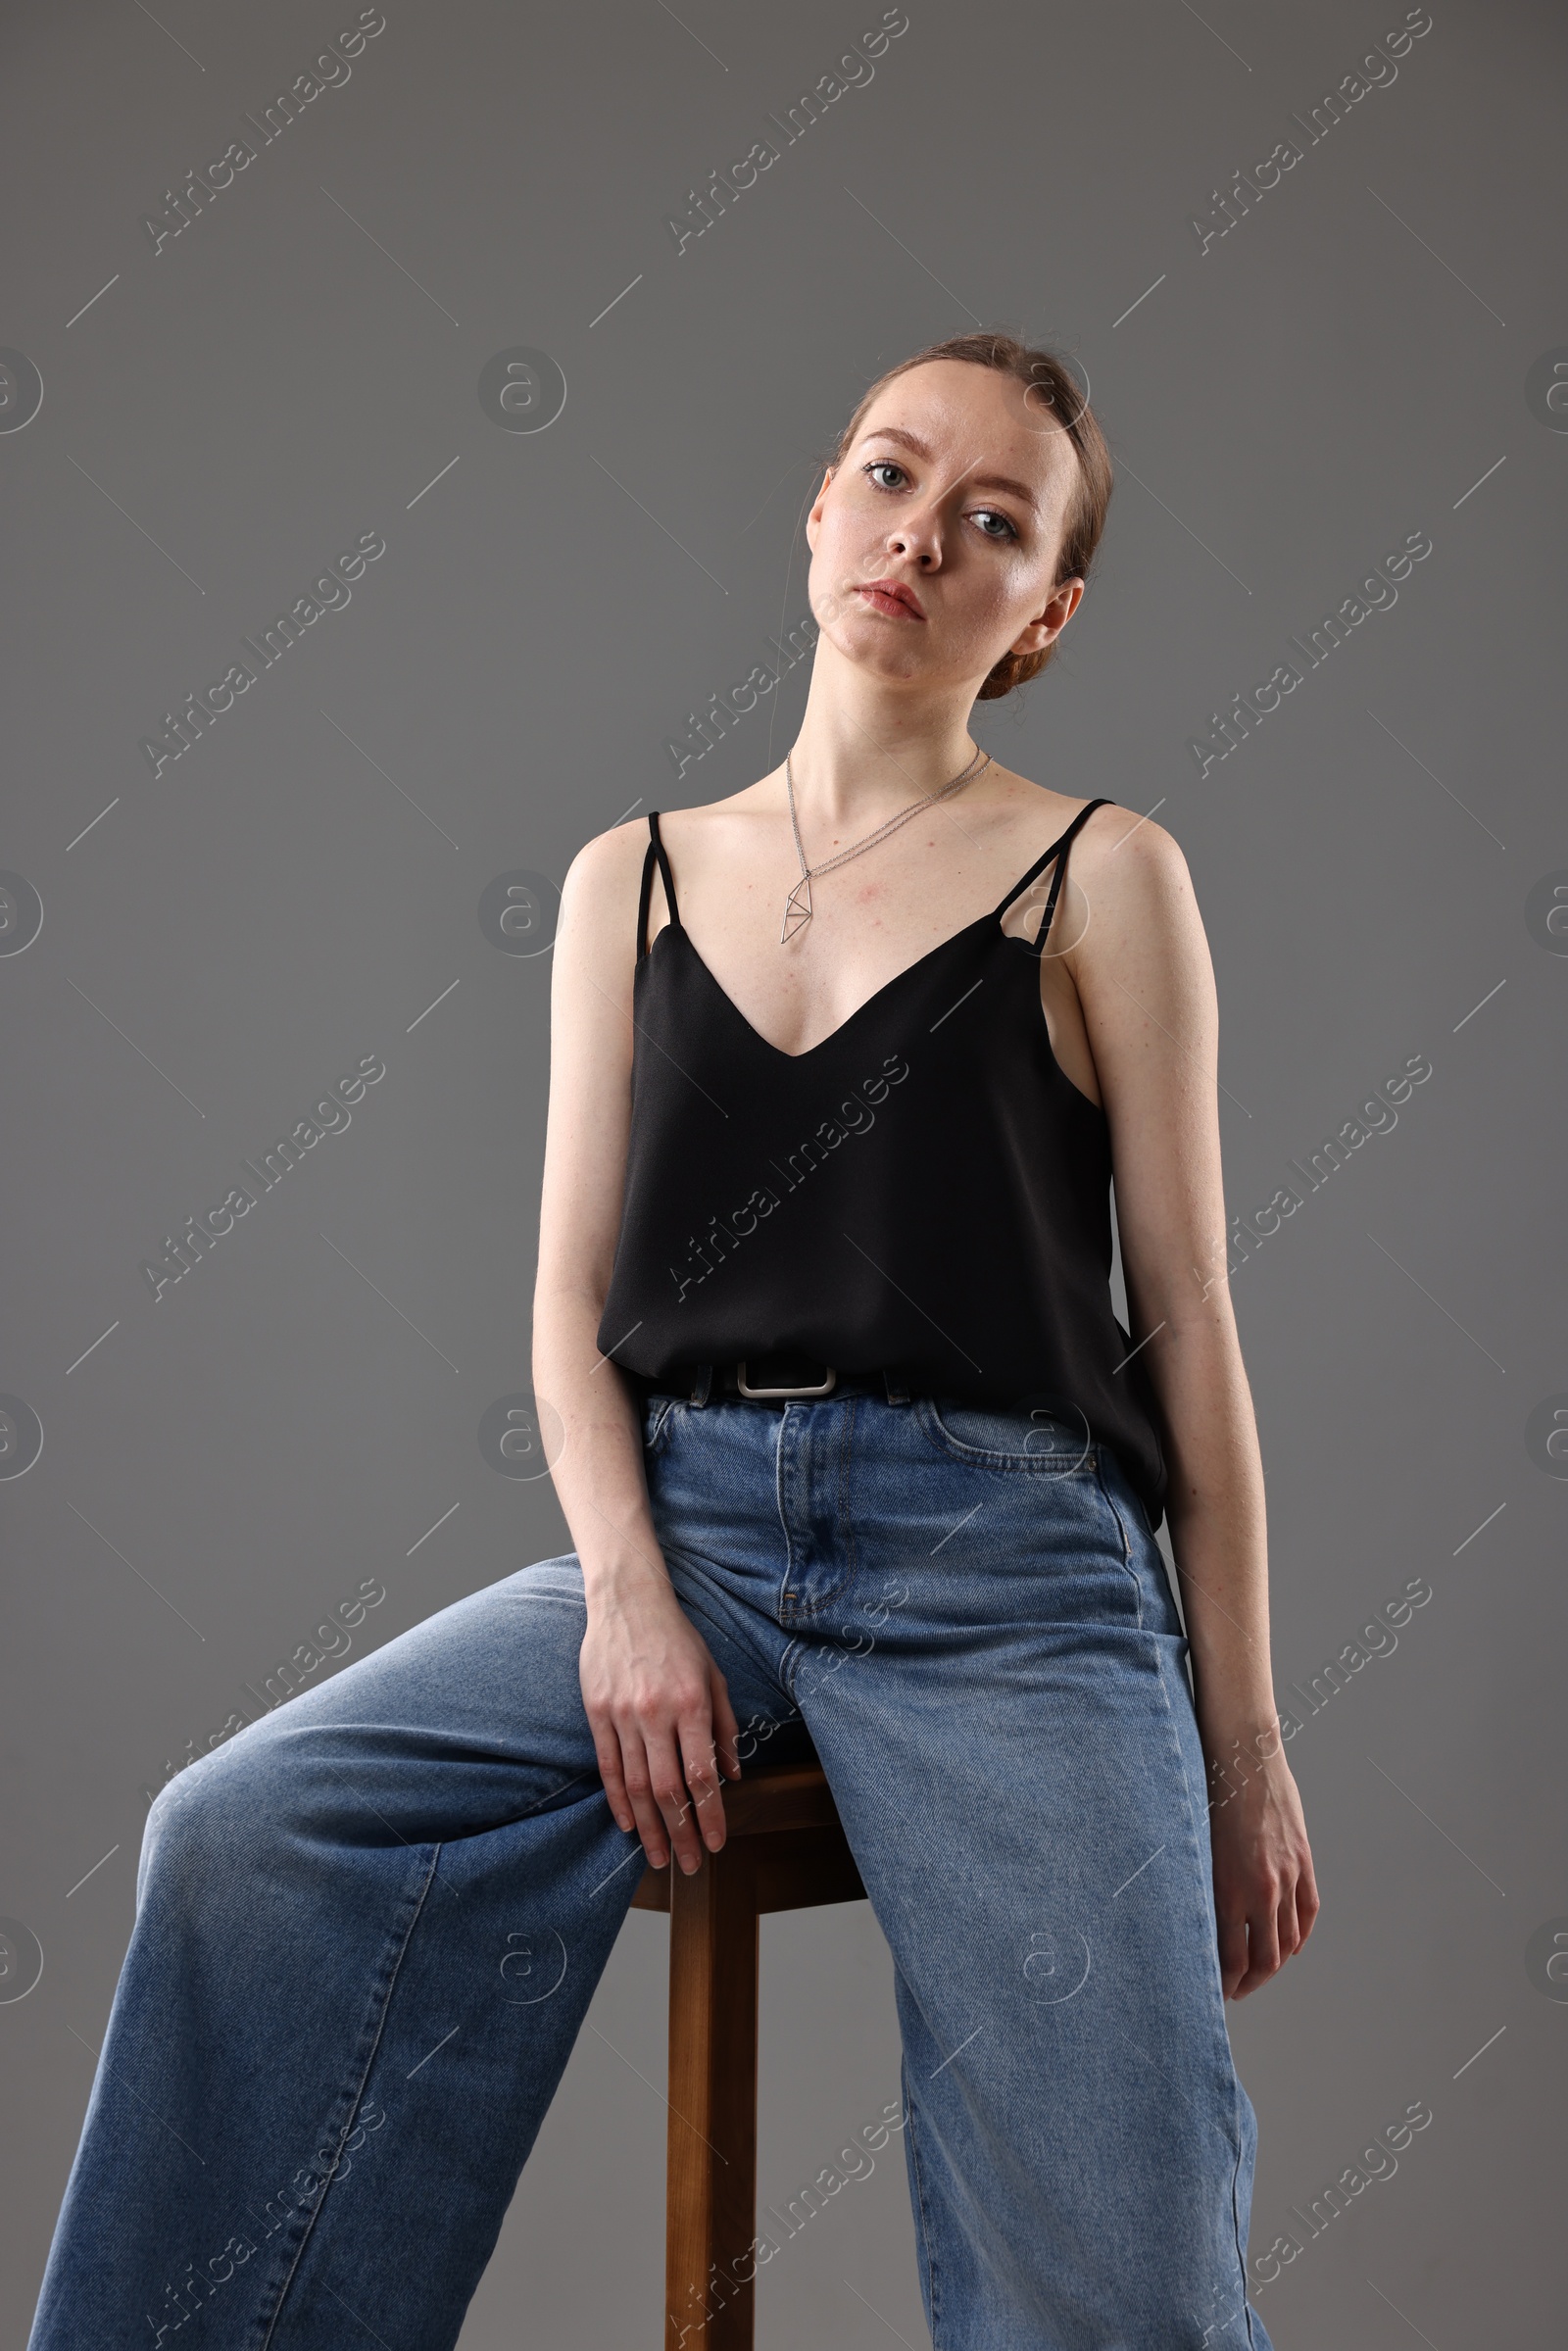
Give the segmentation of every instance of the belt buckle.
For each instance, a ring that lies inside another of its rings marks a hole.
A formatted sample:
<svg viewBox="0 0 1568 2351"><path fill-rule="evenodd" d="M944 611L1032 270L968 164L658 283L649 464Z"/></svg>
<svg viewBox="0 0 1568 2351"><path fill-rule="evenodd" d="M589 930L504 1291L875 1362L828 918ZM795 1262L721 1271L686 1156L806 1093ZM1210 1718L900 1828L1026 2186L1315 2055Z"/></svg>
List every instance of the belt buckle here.
<svg viewBox="0 0 1568 2351"><path fill-rule="evenodd" d="M740 1395L744 1397L760 1399L815 1397L829 1395L836 1385L837 1373L833 1367L827 1367L827 1378L825 1383L819 1386L752 1387L747 1381L745 1360L737 1362L737 1384Z"/></svg>

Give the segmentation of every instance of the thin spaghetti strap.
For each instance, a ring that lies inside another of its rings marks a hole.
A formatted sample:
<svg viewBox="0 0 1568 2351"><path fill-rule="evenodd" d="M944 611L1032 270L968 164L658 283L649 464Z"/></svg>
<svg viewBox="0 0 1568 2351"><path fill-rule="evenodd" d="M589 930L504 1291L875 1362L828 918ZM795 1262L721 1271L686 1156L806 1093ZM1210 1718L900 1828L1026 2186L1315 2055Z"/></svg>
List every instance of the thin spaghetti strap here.
<svg viewBox="0 0 1568 2351"><path fill-rule="evenodd" d="M670 924L678 924L679 918L671 867L659 830L657 810L649 810L650 838L643 868L637 929L637 961L648 953L647 926L651 898L654 861L657 855L665 894Z"/></svg>
<svg viewBox="0 0 1568 2351"><path fill-rule="evenodd" d="M1061 885L1065 875L1071 843L1090 815L1102 805L1113 805L1104 799L1098 799L1089 803L1069 827L1058 844L1055 867L1045 912L1034 942L1037 953L1043 953L1052 925Z"/></svg>
<svg viewBox="0 0 1568 2351"><path fill-rule="evenodd" d="M1071 843L1092 813L1102 806L1117 804L1102 796L1087 803L1063 833L1028 869L1008 892L996 909L994 919L999 919L1018 896L1055 859L1056 866L1043 920L1032 944L1039 950L1043 947L1053 919Z"/></svg>

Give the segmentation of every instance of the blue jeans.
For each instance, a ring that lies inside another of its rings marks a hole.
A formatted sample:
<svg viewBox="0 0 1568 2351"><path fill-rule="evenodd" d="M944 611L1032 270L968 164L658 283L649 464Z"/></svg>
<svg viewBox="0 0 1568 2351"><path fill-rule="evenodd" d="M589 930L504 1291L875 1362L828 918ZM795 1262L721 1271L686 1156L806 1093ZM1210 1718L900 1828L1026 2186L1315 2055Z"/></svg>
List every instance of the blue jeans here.
<svg viewBox="0 0 1568 2351"><path fill-rule="evenodd" d="M1244 2284L1256 2121L1233 2067L1218 1969L1202 1755L1184 1666L1186 1642L1145 1512L1108 1448L1087 1449L1061 1421L855 1393L779 1406L650 1398L643 1438L653 1518L679 1599L710 1648L757 1759L819 1755L895 1966L906 2160L927 2318L937 2351L1271 2351ZM367 2327L398 2351L449 2351L641 1876L640 1846L610 1815L579 1692L583 1577L570 1553L534 1564L455 1604L262 1719L170 1783L150 1810L139 1870L137 1915L46 2275L30 2351L212 2346L215 2351L333 2351Z"/></svg>

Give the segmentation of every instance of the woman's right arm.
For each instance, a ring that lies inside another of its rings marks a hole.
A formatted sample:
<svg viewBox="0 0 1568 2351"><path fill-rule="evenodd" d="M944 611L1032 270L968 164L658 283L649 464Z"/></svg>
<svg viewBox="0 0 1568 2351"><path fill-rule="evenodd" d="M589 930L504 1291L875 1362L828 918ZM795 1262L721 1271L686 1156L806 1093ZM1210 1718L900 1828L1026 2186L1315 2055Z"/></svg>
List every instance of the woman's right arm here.
<svg viewBox="0 0 1568 2351"><path fill-rule="evenodd" d="M699 1867L702 1841L716 1851L725 1839L720 1773L739 1779L738 1729L722 1675L674 1592L650 1516L639 1405L596 1341L619 1231L630 1125L634 930L646 828L630 823L594 838L574 857L564 884L554 955L550 1078L532 1353L534 1392L556 1490L582 1568L588 1609L579 1680L612 1812L623 1830L639 1832L651 1866L663 1867L671 1843L684 1871Z"/></svg>

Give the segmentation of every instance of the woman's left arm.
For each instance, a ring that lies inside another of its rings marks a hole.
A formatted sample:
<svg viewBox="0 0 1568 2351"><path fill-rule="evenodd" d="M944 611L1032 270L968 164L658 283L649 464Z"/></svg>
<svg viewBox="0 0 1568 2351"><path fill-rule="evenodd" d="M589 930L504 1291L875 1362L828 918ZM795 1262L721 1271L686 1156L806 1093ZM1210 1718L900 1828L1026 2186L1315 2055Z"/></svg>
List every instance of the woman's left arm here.
<svg viewBox="0 0 1568 2351"><path fill-rule="evenodd" d="M1184 855L1167 832L1117 808L1098 812L1073 850L1066 965L1078 992L1109 1127L1117 1220L1132 1337L1161 1411L1169 1479L1167 1513L1189 1638L1198 1720L1209 1767L1210 1824L1221 1974L1226 1997L1242 1998L1271 1978L1304 1941L1320 1907L1298 1791L1283 1751L1270 1667L1264 1490L1256 1428L1230 1298L1217 1102L1217 1005L1210 956Z"/></svg>

